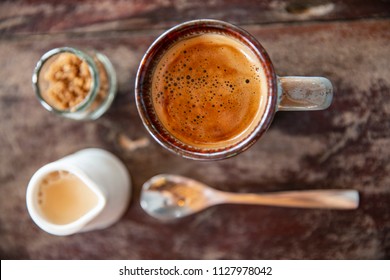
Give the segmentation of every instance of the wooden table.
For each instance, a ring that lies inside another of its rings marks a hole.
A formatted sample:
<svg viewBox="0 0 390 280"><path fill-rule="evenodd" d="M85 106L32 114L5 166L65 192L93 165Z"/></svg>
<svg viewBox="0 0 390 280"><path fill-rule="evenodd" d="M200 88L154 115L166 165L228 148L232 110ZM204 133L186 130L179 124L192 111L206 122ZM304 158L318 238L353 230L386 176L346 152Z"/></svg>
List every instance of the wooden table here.
<svg viewBox="0 0 390 280"><path fill-rule="evenodd" d="M20 0L0 2L0 255L3 259L390 259L390 6L388 1L295 0L265 1L234 0L208 1L111 1L107 0L63 1ZM335 86L334 102L328 110L316 112L279 112L266 135L246 152L232 159L214 162L200 162L184 159L165 150L150 137L140 121L134 102L134 79L140 59L153 40L166 29L181 22L196 18L215 18L235 23L252 33L267 49L279 75L307 75L328 77ZM99 147L111 151L122 159L132 175L132 201L126 213L118 223L108 229L64 237L52 236L40 230L31 220L25 206L26 187L31 175L43 165L86 147ZM168 224L157 221L143 211L139 203L140 188L147 179L159 173L181 174L202 181L221 190L235 192L257 192L333 188L339 189L354 188L361 193L361 206L355 211L309 210L237 205L218 206L191 217ZM40 56L49 49L61 46L98 49L112 60L118 75L119 85L118 96L107 113L96 121L78 122L60 118L44 110L34 95L31 84L32 71Z"/></svg>

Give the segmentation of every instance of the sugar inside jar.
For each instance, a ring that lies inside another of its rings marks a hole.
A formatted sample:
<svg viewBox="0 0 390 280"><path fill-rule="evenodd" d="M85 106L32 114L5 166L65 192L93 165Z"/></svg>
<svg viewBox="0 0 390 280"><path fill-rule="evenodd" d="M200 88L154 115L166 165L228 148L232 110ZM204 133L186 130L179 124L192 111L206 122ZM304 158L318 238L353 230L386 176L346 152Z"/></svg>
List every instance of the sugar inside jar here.
<svg viewBox="0 0 390 280"><path fill-rule="evenodd" d="M98 119L110 106L116 94L116 76L112 64L106 56L100 53L92 51L88 53L68 47L54 49L44 54L37 64L33 76L33 86L39 100L46 109L52 112L67 118L78 120Z"/></svg>

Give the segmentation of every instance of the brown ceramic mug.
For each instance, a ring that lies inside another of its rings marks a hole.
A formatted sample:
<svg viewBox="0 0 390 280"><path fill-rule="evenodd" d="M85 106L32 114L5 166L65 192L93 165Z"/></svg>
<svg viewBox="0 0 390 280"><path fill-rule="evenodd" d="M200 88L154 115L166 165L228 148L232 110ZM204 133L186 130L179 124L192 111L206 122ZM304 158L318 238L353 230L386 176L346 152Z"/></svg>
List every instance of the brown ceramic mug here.
<svg viewBox="0 0 390 280"><path fill-rule="evenodd" d="M142 60L137 73L135 91L137 109L146 128L156 141L169 150L186 158L201 160L217 160L234 156L244 151L254 144L270 126L274 115L278 111L301 111L326 109L331 103L333 92L332 85L328 79L320 77L278 77L275 73L271 60L262 45L251 35L241 28L225 22L216 20L195 20L180 24L167 31L157 38L147 51Z"/></svg>

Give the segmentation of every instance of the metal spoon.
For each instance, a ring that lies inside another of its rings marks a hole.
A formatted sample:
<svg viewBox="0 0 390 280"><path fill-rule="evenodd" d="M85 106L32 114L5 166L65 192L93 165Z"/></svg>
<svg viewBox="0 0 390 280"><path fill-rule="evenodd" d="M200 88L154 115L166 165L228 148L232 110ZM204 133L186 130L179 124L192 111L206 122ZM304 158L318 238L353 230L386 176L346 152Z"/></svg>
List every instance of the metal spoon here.
<svg viewBox="0 0 390 280"><path fill-rule="evenodd" d="M321 190L299 191L290 191L273 193L255 194L233 193L223 192L212 188L204 184L194 180L180 176L174 175L163 174L153 177L144 183L141 193L141 206L148 214L158 219L165 221L187 216L195 213L214 205L223 204L251 204L277 206L305 208L353 209L357 209L359 202L359 193L355 190Z"/></svg>

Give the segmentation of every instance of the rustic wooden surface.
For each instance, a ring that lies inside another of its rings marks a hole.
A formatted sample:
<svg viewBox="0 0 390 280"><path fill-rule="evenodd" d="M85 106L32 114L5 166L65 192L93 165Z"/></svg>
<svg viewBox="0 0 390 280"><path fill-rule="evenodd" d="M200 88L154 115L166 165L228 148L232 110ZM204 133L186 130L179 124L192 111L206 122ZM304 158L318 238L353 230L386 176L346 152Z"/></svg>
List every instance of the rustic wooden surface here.
<svg viewBox="0 0 390 280"><path fill-rule="evenodd" d="M58 1L54 3L35 1L1 1L0 6L0 124L0 255L2 259L390 259L390 248L390 10L388 1L262 1L210 1L202 5L197 1ZM334 102L328 110L317 112L278 112L268 133L248 151L234 158L216 162L199 162L183 159L163 149L147 133L139 119L134 100L134 78L140 59L152 41L168 27L185 20L198 17L217 18L236 23L251 32L267 49L279 75L311 75L326 76L335 84ZM62 237L52 236L40 230L31 220L25 207L25 190L30 177L42 165L87 147L99 147L111 151L123 160L131 173L133 188L131 205L122 219L109 229ZM161 223L145 214L139 204L140 186L150 177L163 172L189 176L222 190L236 192L267 192L285 190L335 188L339 189L354 188L361 192L361 206L355 211L308 210L236 205L218 206L188 218L167 224ZM106 54L112 61L118 74L119 86L118 96L107 113L97 121L75 122L52 115L40 106L32 91L31 76L35 63L44 52L52 48L65 45L83 48L94 48ZM134 140L142 144L132 150Z"/></svg>

